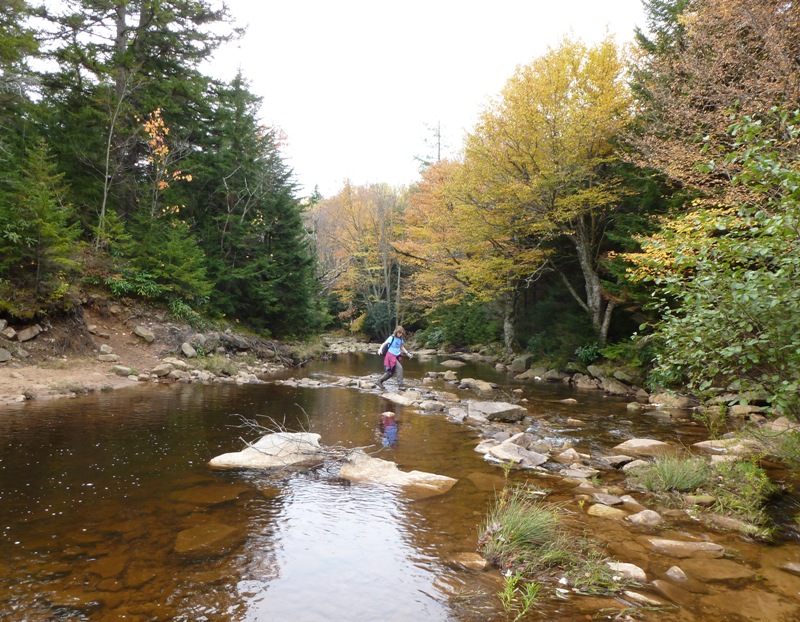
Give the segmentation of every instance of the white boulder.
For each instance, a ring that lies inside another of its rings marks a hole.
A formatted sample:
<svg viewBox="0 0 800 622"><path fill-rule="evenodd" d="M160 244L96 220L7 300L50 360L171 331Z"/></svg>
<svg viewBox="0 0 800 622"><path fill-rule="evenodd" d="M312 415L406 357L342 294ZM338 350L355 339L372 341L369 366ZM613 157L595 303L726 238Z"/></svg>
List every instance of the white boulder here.
<svg viewBox="0 0 800 622"><path fill-rule="evenodd" d="M209 464L212 468L225 469L268 469L317 462L324 457L324 450L319 444L320 435L311 433L291 433L282 432L266 435L253 444L241 451L223 454L212 459Z"/></svg>

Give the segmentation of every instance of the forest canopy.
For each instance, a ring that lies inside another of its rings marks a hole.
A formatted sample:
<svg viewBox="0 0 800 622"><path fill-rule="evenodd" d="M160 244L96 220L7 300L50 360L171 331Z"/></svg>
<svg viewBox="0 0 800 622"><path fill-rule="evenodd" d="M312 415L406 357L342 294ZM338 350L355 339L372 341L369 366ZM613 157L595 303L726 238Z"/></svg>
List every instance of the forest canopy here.
<svg viewBox="0 0 800 622"><path fill-rule="evenodd" d="M47 2L38 7L16 0L3 11L0 23L0 73L3 86L0 206L0 244L3 248L3 270L0 276L0 312L11 317L33 319L60 311L72 304L69 291L79 284L105 287L114 295L139 297L168 306L176 316L198 322L201 317L226 317L274 335L302 335L321 325L315 301L314 258L292 172L281 155L281 132L260 122L261 102L241 74L227 84L204 74L201 68L217 48L239 35L224 4L195 0L89 2L82 0Z"/></svg>
<svg viewBox="0 0 800 622"><path fill-rule="evenodd" d="M223 3L204 0L67 0L40 4L9 0L0 11L0 316L25 322L68 310L80 288L98 287L117 297L137 297L167 306L174 316L194 322L226 319L278 337L307 336L332 327L379 338L402 322L422 345L455 348L492 344L507 358L522 350L559 365L614 360L654 385L687 384L700 393L741 382L789 412L795 409L798 376L797 297L798 113L800 106L800 7L784 0L643 0L646 19L629 47L609 37L593 45L568 36L516 70L465 134L459 153L443 160L440 147L419 157L420 179L408 187L345 184L335 195L302 197L282 151L281 129L261 123L262 104L242 74L225 82L204 74L202 62L240 34Z"/></svg>

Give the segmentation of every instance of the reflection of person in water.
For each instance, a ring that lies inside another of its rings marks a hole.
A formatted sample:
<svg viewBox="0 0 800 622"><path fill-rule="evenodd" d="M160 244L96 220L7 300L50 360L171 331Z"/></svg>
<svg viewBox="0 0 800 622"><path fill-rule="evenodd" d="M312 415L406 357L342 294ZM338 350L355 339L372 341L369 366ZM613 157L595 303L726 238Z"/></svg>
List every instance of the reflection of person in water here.
<svg viewBox="0 0 800 622"><path fill-rule="evenodd" d="M385 447L393 447L398 445L398 424L392 411L387 411L381 414L381 419L378 428L382 438L382 445Z"/></svg>

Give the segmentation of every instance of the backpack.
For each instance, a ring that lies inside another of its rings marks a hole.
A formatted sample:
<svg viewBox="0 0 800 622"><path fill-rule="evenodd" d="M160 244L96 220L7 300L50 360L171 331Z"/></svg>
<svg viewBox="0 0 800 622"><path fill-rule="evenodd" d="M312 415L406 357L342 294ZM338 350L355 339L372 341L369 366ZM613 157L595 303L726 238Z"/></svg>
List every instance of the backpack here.
<svg viewBox="0 0 800 622"><path fill-rule="evenodd" d="M388 348L392 345L395 338L393 335L392 338L390 342L385 342L380 346L378 354L381 356L384 356L388 350Z"/></svg>

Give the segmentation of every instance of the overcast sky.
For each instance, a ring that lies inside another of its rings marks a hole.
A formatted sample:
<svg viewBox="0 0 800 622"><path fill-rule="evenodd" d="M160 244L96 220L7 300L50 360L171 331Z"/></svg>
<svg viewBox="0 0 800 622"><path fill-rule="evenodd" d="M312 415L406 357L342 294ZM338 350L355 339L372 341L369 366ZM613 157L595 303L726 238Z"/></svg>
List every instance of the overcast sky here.
<svg viewBox="0 0 800 622"><path fill-rule="evenodd" d="M263 98L262 121L281 128L288 140L284 153L301 187L301 194L310 194L316 185L325 197L335 194L348 179L356 185L383 182L396 186L410 184L418 178L419 162L414 158L431 152L425 141L433 139L432 129L441 124L443 138L452 153L461 147L463 135L473 128L479 114L490 98L497 96L518 65L530 63L567 34L593 44L611 32L619 44L632 40L634 26L645 27L641 0L293 0L289 1L225 0L239 25L248 27L246 37L219 50L212 68L214 75L229 79L240 68L255 94Z"/></svg>

